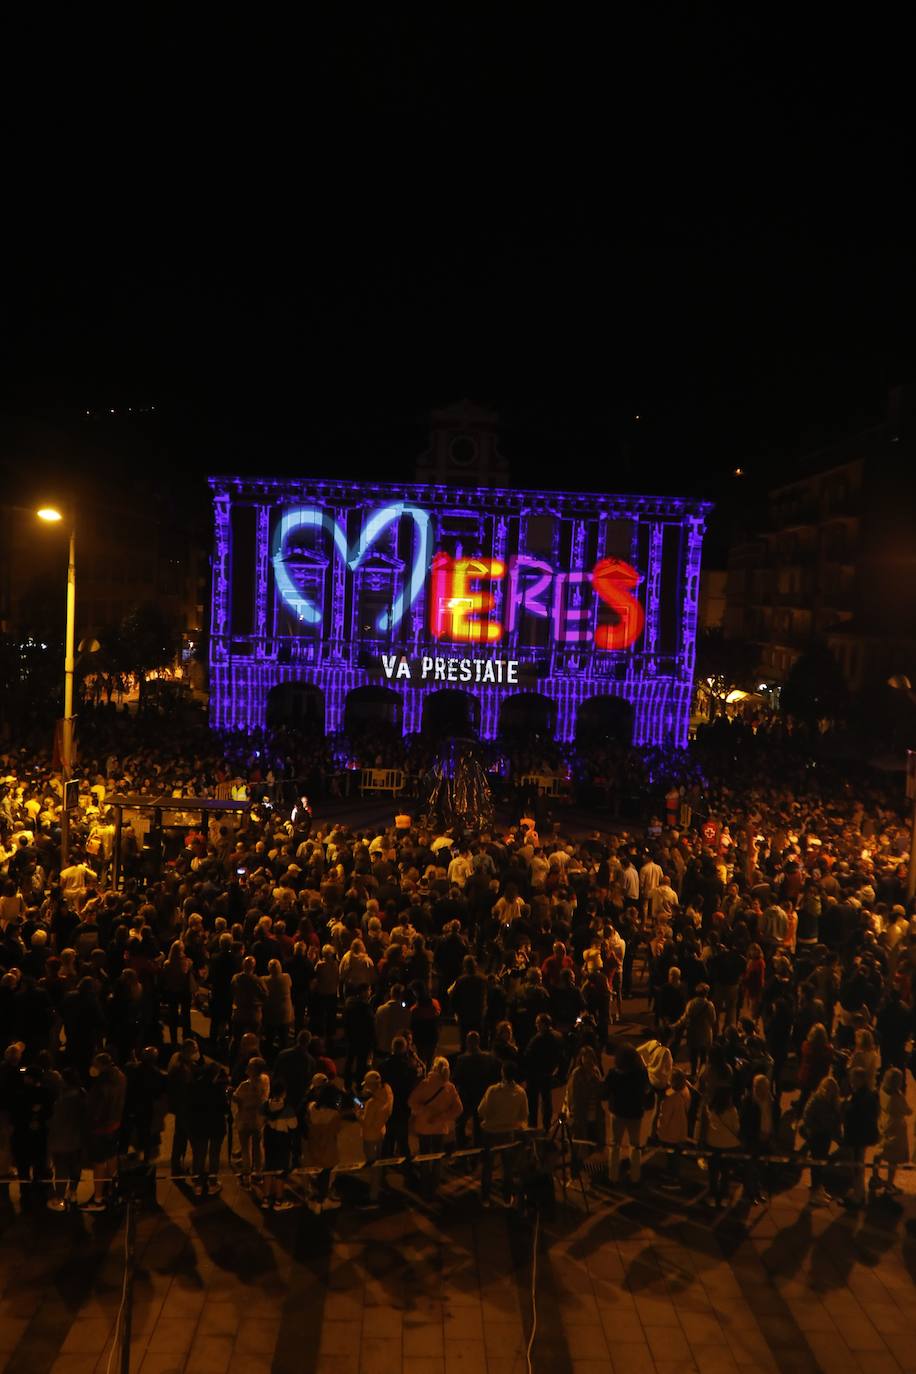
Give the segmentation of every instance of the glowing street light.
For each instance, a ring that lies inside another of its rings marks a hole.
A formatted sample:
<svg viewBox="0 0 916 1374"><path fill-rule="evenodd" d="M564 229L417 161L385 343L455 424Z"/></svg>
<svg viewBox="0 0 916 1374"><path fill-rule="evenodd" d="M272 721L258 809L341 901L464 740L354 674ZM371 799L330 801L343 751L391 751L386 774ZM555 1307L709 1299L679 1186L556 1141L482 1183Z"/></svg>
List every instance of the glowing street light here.
<svg viewBox="0 0 916 1374"><path fill-rule="evenodd" d="M69 545L66 611L66 630L64 684L64 710L61 739L61 756L63 791L63 807L61 825L61 869L69 862L69 818L67 784L72 774L73 756L73 699L75 656L74 650L75 632L75 521L71 521ZM57 507L43 506L34 513L45 523L56 524L64 520L63 514Z"/></svg>

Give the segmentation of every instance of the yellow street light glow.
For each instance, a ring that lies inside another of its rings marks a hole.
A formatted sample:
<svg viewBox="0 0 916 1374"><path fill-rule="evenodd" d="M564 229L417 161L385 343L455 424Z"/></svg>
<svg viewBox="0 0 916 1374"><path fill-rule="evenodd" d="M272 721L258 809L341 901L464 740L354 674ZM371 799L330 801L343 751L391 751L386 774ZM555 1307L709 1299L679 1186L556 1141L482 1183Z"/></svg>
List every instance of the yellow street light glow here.
<svg viewBox="0 0 916 1374"><path fill-rule="evenodd" d="M60 511L51 507L44 507L39 509L36 513L38 517L45 522L54 523L61 521L63 517Z"/></svg>

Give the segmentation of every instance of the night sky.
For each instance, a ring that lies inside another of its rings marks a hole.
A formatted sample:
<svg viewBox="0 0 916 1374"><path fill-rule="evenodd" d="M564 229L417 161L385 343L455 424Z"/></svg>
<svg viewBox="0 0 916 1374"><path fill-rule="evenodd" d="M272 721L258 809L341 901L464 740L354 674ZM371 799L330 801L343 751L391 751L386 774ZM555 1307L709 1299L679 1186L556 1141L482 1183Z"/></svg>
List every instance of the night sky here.
<svg viewBox="0 0 916 1374"><path fill-rule="evenodd" d="M525 485L677 489L734 501L733 467L745 467L751 485L782 469L795 452L882 415L887 384L916 377L913 159L904 45L893 31L782 27L777 16L663 7L593 29L562 9L488 7L497 14L349 15L347 28L295 34L154 34L150 50L111 77L118 87L90 130L63 136L66 191L49 180L14 225L20 243L5 272L0 393L7 479L53 482L57 471L162 472L197 498L203 473L219 470L411 475L429 408L466 395L501 410L515 482Z"/></svg>

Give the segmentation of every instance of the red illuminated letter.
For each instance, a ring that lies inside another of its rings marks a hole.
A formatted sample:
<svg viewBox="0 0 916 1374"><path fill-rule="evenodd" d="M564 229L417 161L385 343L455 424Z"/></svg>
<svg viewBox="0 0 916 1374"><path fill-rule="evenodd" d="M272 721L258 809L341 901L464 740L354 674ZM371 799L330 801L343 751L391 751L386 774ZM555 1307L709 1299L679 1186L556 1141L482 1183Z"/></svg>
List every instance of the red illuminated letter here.
<svg viewBox="0 0 916 1374"><path fill-rule="evenodd" d="M617 650L627 648L634 643L643 630L645 613L633 590L642 579L640 574L629 564L619 559L603 559L596 564L592 572L593 586L603 602L614 610L619 619L615 625L598 625L595 636L596 647L605 650Z"/></svg>

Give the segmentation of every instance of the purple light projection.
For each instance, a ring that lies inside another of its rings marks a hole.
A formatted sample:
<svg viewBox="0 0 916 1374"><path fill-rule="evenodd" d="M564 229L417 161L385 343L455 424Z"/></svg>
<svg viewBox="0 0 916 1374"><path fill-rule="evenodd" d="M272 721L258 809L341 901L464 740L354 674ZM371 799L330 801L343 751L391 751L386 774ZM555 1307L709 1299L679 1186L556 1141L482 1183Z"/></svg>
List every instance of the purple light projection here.
<svg viewBox="0 0 916 1374"><path fill-rule="evenodd" d="M292 683L320 691L327 733L342 730L348 694L364 687L385 687L393 696L404 733L421 729L426 699L450 684L414 673L385 674L381 661L500 659L517 663L517 682L460 681L450 688L474 696L480 737L495 738L506 701L535 693L553 705L553 735L562 742L574 739L580 709L595 698L620 697L633 705L633 742L686 744L693 677L701 550L709 503L679 498L303 480L213 477L214 539L210 656L211 722L218 728L249 729L264 725L270 691Z"/></svg>

